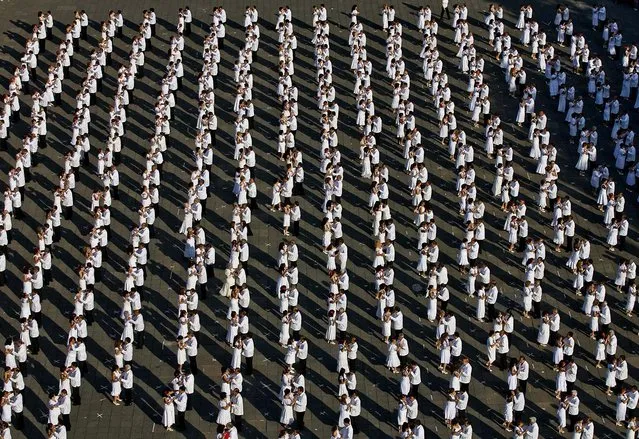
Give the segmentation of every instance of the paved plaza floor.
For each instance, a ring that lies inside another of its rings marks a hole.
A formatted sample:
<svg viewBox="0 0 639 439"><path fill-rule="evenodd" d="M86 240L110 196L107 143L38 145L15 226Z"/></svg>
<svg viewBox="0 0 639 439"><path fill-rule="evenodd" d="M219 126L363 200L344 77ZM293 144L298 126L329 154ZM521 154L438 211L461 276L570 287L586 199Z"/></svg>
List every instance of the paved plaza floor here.
<svg viewBox="0 0 639 439"><path fill-rule="evenodd" d="M167 60L168 43L175 30L180 3L168 0L127 2L3 0L0 4L0 83L5 91L38 10L51 10L56 21L53 40L41 58L40 69L54 59L53 49L76 8L84 8L91 19L88 41L83 41L64 86L63 103L49 113L49 148L44 151L25 194L25 218L14 223L16 237L8 252L8 285L0 289L0 332L5 338L17 334L22 267L30 262L36 239L36 227L42 224L69 144L72 113L90 50L99 41L98 25L111 9L122 9L126 20L124 38L115 40L114 60L117 66L126 58L143 9L154 7L159 18L152 51L146 55L146 77L136 80L135 98L127 111L128 119L121 167L121 198L111 209L113 221L105 279L96 286L97 324L91 327L88 345L90 369L82 384L82 406L72 408L70 438L179 436L163 431L161 393L172 377L175 364L176 290L184 285L183 240L178 231L190 173L197 112L197 76L202 64L201 52L214 2L189 1L194 17L193 33L184 51L185 90L177 94L162 186L157 238L152 240L146 289L152 298L142 304L147 327L147 348L134 354L135 406L112 406L108 378L115 340L122 330L119 314L130 227L137 221L138 191L154 115L153 108ZM277 247L282 239L281 214L268 211L271 183L284 169L276 154L279 107L275 94L277 79L277 34L274 30L278 1L257 1L262 35L257 59L254 63L256 119L252 134L256 152L260 210L253 213L248 282L251 289L251 328L256 340L255 374L244 383L246 438L274 438L278 436L281 405L278 396L284 353L277 343L280 318L275 291ZM348 40L350 2L328 0L331 50L340 115L339 140L345 172L343 232L349 249L349 331L359 338L361 369L357 382L362 401L361 437L378 438L395 437L399 378L384 367L386 352L374 310L371 221L367 206L369 181L360 178L359 145ZM320 126L313 58L311 1L290 0L298 42L293 81L299 87L300 124L295 143L303 149L307 194L302 200L299 270L303 332L310 340L307 385L309 401L304 438L328 438L338 418L336 346L324 342L328 281L321 244L322 177L318 166ZM449 267L452 309L468 355L474 365L468 414L478 438L510 437L501 427L506 376L503 372L484 369L486 336L492 325L474 320L475 302L464 293L465 278L456 271L455 256L463 231L457 208L454 167L438 140L435 113L422 76L421 36L416 26L417 2L396 2L397 18L404 23L404 56L411 78L411 97L425 145L442 261ZM390 169L390 205L397 227L396 289L413 358L422 366L420 417L430 438L450 435L442 419L448 378L437 370L438 354L434 346L435 326L426 320L425 301L413 292L425 286L415 271L417 239L401 148L397 146L391 108L392 87L385 74L385 34L381 28L381 0L359 3L373 67L374 101L384 123L380 152ZM231 70L244 39L243 2L222 2L228 13L226 42L216 83L216 113L220 122L214 164L213 193L203 223L208 239L217 248L216 282L208 299L200 304L203 325L194 409L187 414L188 438L214 437L221 366L229 364L231 351L225 343L227 302L216 295L228 256L233 177L233 105L235 89ZM64 360L66 335L83 247L92 223L89 210L91 192L101 186L94 168L82 169L76 191L76 216L62 223L63 236L53 255L53 283L43 291L42 352L30 358L25 401L26 427L23 434L12 430L13 437L43 438L47 393L58 388L57 370ZM486 206L487 239L483 255L501 289L498 309L519 308L517 296L522 283L521 255L508 253L500 202L489 194L495 169L483 151L483 130L473 128L466 110L466 80L458 70L450 20L441 20L439 44L454 95L459 122L476 148L477 186ZM546 111L561 170L560 193L570 195L577 220L577 235L590 238L598 278L615 276L617 258L637 256L635 195L626 194L631 230L626 253L606 251L606 233L586 178L577 173L575 147L568 144L568 128L549 99L545 82L524 50L529 82L538 86L537 108ZM615 426L615 399L604 394L604 369L595 369L587 318L580 313L581 301L572 291L572 274L563 266L567 255L548 251L544 284L544 308L558 307L563 331L575 331L582 412L594 417L597 438L621 437L626 432ZM528 155L527 129L513 123L518 100L509 96L500 68L489 51L483 17L488 1L468 0L470 24L479 54L484 55L492 105L501 113L506 138L515 148L516 173L522 184L522 195L529 205L530 234L552 240L551 214L540 214L534 204L540 177ZM525 416L536 416L544 438L556 437L554 378L550 348L540 349L536 342L538 322L522 318L518 310L511 356L527 355L532 366ZM625 300L609 281L608 292L621 353L627 355L632 383L639 372L638 323L619 311ZM105 71L105 86L91 110L91 161L95 167L97 148L104 145L117 72L112 66ZM601 52L614 91L620 90L621 65L603 56L601 35L590 28L590 7L583 2L569 1L576 32L584 31L592 51ZM2 189L26 128L30 97L22 97L22 121L10 130L9 152L0 152L0 178ZM637 37L637 11L606 1L610 17L616 17L628 43ZM554 2L531 1L536 19L554 42ZM504 23L518 45L519 34L514 27L520 2L505 2ZM612 163L609 129L600 127L600 159ZM567 82L584 92L587 79L569 74ZM589 123L602 122L590 99L586 111ZM563 64L568 65L568 48L560 48ZM36 87L41 87L45 72L39 69ZM438 1L430 3L438 14Z"/></svg>

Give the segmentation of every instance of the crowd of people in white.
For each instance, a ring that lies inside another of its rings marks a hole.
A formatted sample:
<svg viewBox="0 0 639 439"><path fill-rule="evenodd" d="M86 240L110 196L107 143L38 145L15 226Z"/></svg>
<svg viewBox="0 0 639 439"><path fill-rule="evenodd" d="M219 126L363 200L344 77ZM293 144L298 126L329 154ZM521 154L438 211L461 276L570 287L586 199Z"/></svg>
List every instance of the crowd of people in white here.
<svg viewBox="0 0 639 439"><path fill-rule="evenodd" d="M590 253L595 233L578 229L570 197L559 192L560 163L565 149L552 143L547 111L536 111L537 90L530 78L542 75L576 153L576 169L587 178L607 233L605 244L609 251L625 250L629 227L623 188L634 191L639 174L629 111L639 109L637 45L624 46L620 27L601 4L592 8L592 28L602 32L602 46L624 72L617 96L608 79L601 59L574 26L568 6L558 5L555 16L556 44L551 43L527 4L521 7L513 32L520 31L519 45L509 35L502 5L491 4L483 19L487 32L485 40L502 72L510 95L519 100L512 140L530 144L529 162L517 154L504 131L502 115L491 109L490 88L483 71L487 60L477 50L465 3L453 5L452 18L447 0L442 0L439 23L428 6L418 8L414 31L424 36L421 53L424 89L433 106L438 138L454 168L462 233L455 265L465 280L467 299L476 300L476 321L492 325L486 343L486 368L491 372L494 363L505 373L503 427L517 439L537 439L540 431L535 417L524 418L527 385L532 359L509 356L516 327L515 310L497 311L501 290L481 256L486 238L485 209L493 201L504 211L508 253L521 253L522 284L518 296L522 318L539 320L537 342L553 363L558 434L568 430L574 439L593 439L595 423L580 411L578 364L575 333L562 330L559 310L542 308L547 246L544 236L530 236L526 201L522 196L516 168L541 175L536 204L553 229L551 252L568 254L565 266L573 276L572 287L588 320L586 330L595 341L594 367L606 368L605 393L616 396L616 423L632 439L639 429L636 413L639 391L629 383L628 361L619 351L610 306L606 299L608 279L597 275ZM467 415L473 366L464 349L455 314L449 308L448 268L439 259L436 218L431 205L434 190L426 164L428 146L416 120L409 73L403 51L404 28L392 5L383 5L381 28L386 36L384 73L393 95L390 105L398 150L402 152L417 236L416 265L428 323L435 323L435 347L439 352L438 371L450 376L442 418L455 439L473 438L473 427ZM278 247L275 291L281 316L279 344L285 349L280 387L282 438L301 438L308 401L305 382L309 343L302 333L303 311L299 305L298 238L302 214L298 197L305 196L302 148L296 146L299 89L294 85L297 42L291 8L282 5L277 12L276 27L278 48L276 97L281 105L276 152L285 169L272 185L270 210L282 215L282 241ZM389 371L400 376L396 423L401 438L425 438L419 410L421 366L411 358L402 309L395 303L394 276L396 228L390 207L390 169L381 159L382 117L376 111L371 77L374 71L358 6L350 11L349 43L362 178L370 181L369 200L373 241L373 287ZM186 428L186 412L192 409L198 365L199 301L207 298L217 255L200 223L206 215L216 143L215 84L226 32L226 11L215 6L209 33L204 39L201 70L197 76L198 106L192 170L181 214L187 284L177 292L176 372L162 398L162 423L167 430ZM219 294L229 300L226 341L232 352L230 365L222 367L217 419L217 438L236 438L244 428L243 380L253 373L254 344L249 323L250 290L247 285L252 211L257 208L256 157L251 134L255 116L252 64L260 52L260 31L257 7L247 6L244 16L245 39L233 67L235 94L233 204L230 226L229 256ZM108 257L112 201L119 199L119 171L127 111L138 78L144 77L145 52L152 48L157 18L153 9L146 10L125 64L116 70L117 84L104 147L95 150L97 175L103 186L91 194L90 208L93 221L73 297L65 358L60 367L59 389L49 393L46 435L51 438L66 438L72 405L81 405L80 387L88 366L86 342L94 317L94 285L102 280L102 264ZM321 132L318 157L323 191L320 247L325 255L328 278L326 342L336 346L338 418L330 437L348 439L361 432L362 403L357 389L358 341L348 330L348 251L341 224L345 176L338 136L339 107L333 82L328 11L325 5L313 6L313 43ZM10 437L9 425L23 429L23 394L28 354L39 355L39 326L42 322L40 290L52 280L52 248L61 238L61 219L73 219L74 191L81 167L89 168L91 109L125 22L121 11L111 11L100 27L101 39L91 52L73 114L68 152L44 223L37 231L38 240L31 265L23 270L19 336L5 341L4 395L0 401L2 438ZM171 37L166 68L153 109L155 122L143 171L137 222L131 227L120 317L124 326L115 343L109 379L112 403L133 404L133 351L144 347L145 324L142 307L150 244L159 207L164 154L170 146L172 112L185 74L181 55L191 31L192 14L188 7L179 9L175 35ZM12 239L13 219L21 219L23 198L40 150L47 147L47 108L61 103L62 84L90 25L86 12L77 10L49 67L43 91L32 91L30 85L37 76L38 62L55 25L51 12L41 12L12 78L0 114L0 149L6 149L11 127L20 119L20 94L32 93L30 129L8 175L0 224L0 285L5 283L7 248ZM457 121L453 90L438 45L439 26L452 25L459 77L466 83L467 109L474 130L468 135ZM637 293L635 260L620 258L613 284L625 303L624 313L633 316ZM482 144L486 159L494 163L493 200L482 200L476 182L474 145ZM613 172L598 158L599 123L611 127ZM601 118L587 122L584 108L591 99ZM570 61L572 73L569 77L561 59ZM530 72L530 60L539 72Z"/></svg>

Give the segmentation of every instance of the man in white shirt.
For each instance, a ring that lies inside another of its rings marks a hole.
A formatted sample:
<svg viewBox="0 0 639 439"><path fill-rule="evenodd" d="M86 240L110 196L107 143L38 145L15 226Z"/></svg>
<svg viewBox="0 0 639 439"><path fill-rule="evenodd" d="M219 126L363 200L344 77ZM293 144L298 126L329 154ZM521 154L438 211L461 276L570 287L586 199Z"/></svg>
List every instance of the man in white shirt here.
<svg viewBox="0 0 639 439"><path fill-rule="evenodd" d="M571 394L574 389L575 383L577 379L578 366L572 359L566 363L566 385L567 383L566 390L567 394Z"/></svg>
<svg viewBox="0 0 639 439"><path fill-rule="evenodd" d="M135 347L138 349L142 349L144 346L144 339L145 335L144 328L145 330L144 320L140 310L136 308L133 312L132 321L134 329L134 333Z"/></svg>
<svg viewBox="0 0 639 439"><path fill-rule="evenodd" d="M191 331L187 332L186 345L186 352L189 359L189 364L191 371L193 375L197 375L199 370L198 369L197 363L198 343L197 339Z"/></svg>
<svg viewBox="0 0 639 439"><path fill-rule="evenodd" d="M243 426L243 419L244 411L243 398L239 390L240 389L235 388L231 393L231 402L232 406L231 408L231 412L234 416L234 424L238 431L241 431Z"/></svg>
<svg viewBox="0 0 639 439"><path fill-rule="evenodd" d="M133 382L133 372L130 365L126 364L120 378L123 391L122 390L123 395L123 399L125 406L130 406L132 403L133 394L132 396Z"/></svg>
<svg viewBox="0 0 639 439"><path fill-rule="evenodd" d="M18 430L22 430L24 427L24 421L23 408L24 410L23 401L23 397L20 390L16 389L15 388L10 399L11 409L13 413L12 425Z"/></svg>
<svg viewBox="0 0 639 439"><path fill-rule="evenodd" d="M397 340L398 350L398 354L400 362L400 368L406 367L409 350L408 342L403 333L399 333Z"/></svg>
<svg viewBox="0 0 639 439"><path fill-rule="evenodd" d="M514 420L515 424L518 424L520 420L523 420L523 412L525 408L525 397L523 393L519 389L515 389L512 393L513 397L513 408Z"/></svg>
<svg viewBox="0 0 639 439"><path fill-rule="evenodd" d="M468 404L469 396L466 390L460 389L456 396L456 402L457 416L461 419L466 418L466 409Z"/></svg>
<svg viewBox="0 0 639 439"><path fill-rule="evenodd" d="M530 417L528 423L525 428L525 438L528 439L538 439L539 437L539 427L537 423L536 417Z"/></svg>
<svg viewBox="0 0 639 439"><path fill-rule="evenodd" d="M304 418L307 407L307 396L304 387L299 386L295 393L294 409L297 429L304 430Z"/></svg>
<svg viewBox="0 0 639 439"><path fill-rule="evenodd" d="M185 416L187 404L187 396L185 387L181 386L178 391L178 392L174 398L175 409L176 413L176 418L175 429L178 431L184 431L186 428L185 420Z"/></svg>
<svg viewBox="0 0 639 439"><path fill-rule="evenodd" d="M289 315L290 317L290 326L291 334L294 340L297 341L300 339L300 333L302 326L302 315L298 308L295 306Z"/></svg>
<svg viewBox="0 0 639 439"><path fill-rule="evenodd" d="M296 362L294 366L295 370L299 372L300 374L305 375L306 373L306 363L308 355L308 343L305 337L302 336L297 343Z"/></svg>
<svg viewBox="0 0 639 439"><path fill-rule="evenodd" d="M579 418L579 409L580 401L577 390L572 390L571 395L566 398L566 402L568 403L568 412L569 422L568 431L573 433L576 424Z"/></svg>
<svg viewBox="0 0 639 439"><path fill-rule="evenodd" d="M73 362L70 367L66 371L69 377L71 389L71 399L72 405L76 406L81 405L81 397L80 393L81 379L81 372L78 367L76 362Z"/></svg>
<svg viewBox="0 0 639 439"><path fill-rule="evenodd" d="M470 359L466 356L462 356L462 362L459 368L460 376L460 391L464 391L468 392L472 376L472 366L470 363Z"/></svg>
<svg viewBox="0 0 639 439"><path fill-rule="evenodd" d="M358 434L360 432L359 423L358 419L361 413L361 400L356 390L353 390L350 397L350 412L349 410L351 424L354 434ZM415 405L417 402L415 399Z"/></svg>
<svg viewBox="0 0 639 439"><path fill-rule="evenodd" d="M517 366L518 368L517 379L518 377L518 388L525 396L526 392L527 382L529 374L529 364L524 356L520 356Z"/></svg>
<svg viewBox="0 0 639 439"><path fill-rule="evenodd" d="M249 332L242 338L242 354L245 358L246 363L246 367L244 375L248 376L252 375L253 371L254 344L251 331Z"/></svg>
<svg viewBox="0 0 639 439"><path fill-rule="evenodd" d="M344 426L340 431L340 439L353 439L354 432L351 423L350 418L346 418L345 420L344 418Z"/></svg>

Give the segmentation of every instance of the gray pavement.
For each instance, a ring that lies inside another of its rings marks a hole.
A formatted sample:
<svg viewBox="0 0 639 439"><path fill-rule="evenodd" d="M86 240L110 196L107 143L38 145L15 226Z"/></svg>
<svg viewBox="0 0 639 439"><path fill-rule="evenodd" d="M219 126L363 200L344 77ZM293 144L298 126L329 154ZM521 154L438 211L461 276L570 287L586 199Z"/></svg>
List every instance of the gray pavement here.
<svg viewBox="0 0 639 439"><path fill-rule="evenodd" d="M49 114L50 145L26 190L26 219L14 222L16 236L8 256L8 285L0 289L0 333L6 337L16 334L21 268L28 263L36 242L35 228L43 222L70 137L72 107L90 48L97 43L98 25L110 9L122 9L127 20L123 39L115 41L115 63L123 61L143 8L154 7L160 19L152 53L147 56L147 76L136 82L135 99L129 108L121 171L121 200L114 202L110 261L106 264L107 276L96 288L97 324L91 328L88 346L90 370L82 385L83 406L73 408L71 437L147 437L166 434L161 424L161 391L171 379L175 363L176 289L184 283L179 207L185 199L197 107L196 76L201 65L200 53L212 2L189 1L194 17L193 33L184 52L186 91L178 94L162 186L157 238L151 243L150 274L145 286L153 298L142 305L147 323L147 349L135 352L135 407L115 407L109 401L107 376L115 338L122 328L118 316L129 227L134 224L141 170L153 121L153 104L166 61L166 46L176 27L178 2L167 1L47 2L6 0L0 4L1 86L6 87L37 11L50 9L56 20L55 43L76 8L83 7L92 19L89 42L83 42L69 78L64 81L64 103ZM271 182L283 169L275 154L279 105L273 97L277 81L275 17L279 2L258 0L262 36L258 61L254 62L256 125L252 133L256 149L260 210L253 215L249 277L252 331L256 334L256 374L247 380L243 394L246 408L247 438L276 438L280 429L279 381L284 355L278 344L279 316L274 290L276 249L282 237L280 216L267 211ZM362 368L357 381L363 404L361 437L394 437L399 379L384 368L386 347L380 339L372 287L372 237L367 202L367 182L359 178L358 144L347 42L350 2L327 2L331 27L331 54L340 111L339 137L345 171L344 232L350 255L349 330L359 339ZM325 300L328 288L324 254L319 250L322 193L318 162L319 113L316 108L310 2L290 1L299 42L294 80L300 91L300 127L295 142L304 149L307 195L303 201L300 246L300 303L304 316L303 333L310 339L307 385L309 408L304 438L327 438L338 417L336 347L325 343ZM479 438L507 437L501 426L505 377L501 372L484 369L484 344L490 325L473 321L475 303L467 300L454 260L462 229L456 206L453 168L436 137L433 110L421 76L420 35L415 26L417 3L396 3L397 17L404 22L404 54L411 77L417 120L428 147L427 164L434 188L433 205L439 225L440 259L449 266L452 310L457 316L465 353L474 361L468 414ZM437 371L438 355L434 347L434 326L426 321L424 303L411 290L423 281L414 272L416 239L401 152L395 143L390 107L392 88L383 72L385 36L381 29L381 1L361 2L361 20L368 38L368 53L373 62L375 103L384 121L381 156L391 169L391 209L398 227L396 288L413 357L421 364L423 380L420 416L429 437L449 437L441 415L448 378ZM24 437L43 437L47 392L57 389L57 369L63 360L66 331L82 248L91 223L88 211L90 193L100 185L94 169L82 170L76 192L77 208L73 221L63 221L63 240L54 253L54 283L44 291L42 352L29 362L25 408L27 422ZM227 39L216 84L216 113L220 122L213 183L216 190L203 223L209 239L218 250L217 279L221 278L228 253L232 177L234 168L232 131L234 88L231 69L243 38L243 2L223 2L228 14ZM603 369L595 369L586 318L579 312L581 301L571 293L572 276L563 266L566 255L549 252L544 289L544 307L559 307L563 330L576 332L582 412L595 418L597 438L618 437L625 433L614 425L614 398L605 396ZM579 235L591 237L598 279L613 277L619 255L605 251L603 226L586 181L575 172L573 147L567 144L567 129L546 97L544 78L528 69L529 79L539 90L538 109L546 110L562 168L559 192L571 195ZM224 342L227 304L214 293L201 305L203 329L194 410L187 415L187 437L214 437L221 366L229 363L231 352ZM551 238L550 215L539 215L533 206L539 179L534 173L523 131L512 124L517 101L507 95L501 71L488 54L482 17L488 1L468 1L470 21L479 53L485 54L493 108L500 108L508 142L516 144L516 169L530 213L531 235ZM543 438L556 437L554 383L550 350L536 347L537 323L518 316L511 356L525 354L533 364L525 415L537 417ZM502 211L488 193L493 177L491 166L477 147L478 187L486 204L487 240L484 257L501 287L500 309L512 306L523 277L518 256L506 252ZM483 132L470 126L463 110L465 81L456 69L450 24L440 23L440 48L454 93L459 121L474 145L483 145ZM620 348L629 361L631 378L638 376L637 320L617 311L624 299L608 286ZM95 150L104 143L108 108L113 98L115 69L106 68L105 87L92 111L92 162L96 164ZM591 47L600 47L601 39L590 27L590 8L579 2L569 2L576 31L584 31ZM634 10L607 2L610 17L617 18L628 42L637 36ZM11 128L10 151L0 153L0 179L3 183L26 126L24 109L22 123ZM534 15L553 40L554 3L534 1ZM507 29L519 40L514 28L519 3L505 4ZM633 221L626 258L636 254L636 210L628 206ZM613 90L620 90L618 64L605 60ZM611 161L607 128L601 127L600 158ZM583 90L586 80L569 75L568 82ZM588 121L600 122L601 118L588 106ZM50 42L44 57L48 64L53 58ZM22 99L23 108L29 108L31 99Z"/></svg>

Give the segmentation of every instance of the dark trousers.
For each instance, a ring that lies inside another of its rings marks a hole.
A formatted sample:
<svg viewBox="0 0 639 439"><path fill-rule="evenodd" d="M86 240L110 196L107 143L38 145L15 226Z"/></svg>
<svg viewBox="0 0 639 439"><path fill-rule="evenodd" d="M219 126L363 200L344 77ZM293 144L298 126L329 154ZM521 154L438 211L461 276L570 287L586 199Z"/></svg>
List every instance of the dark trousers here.
<svg viewBox="0 0 639 439"><path fill-rule="evenodd" d="M243 419L242 415L234 415L234 424L238 431L238 432L242 430L243 424Z"/></svg>
<svg viewBox="0 0 639 439"><path fill-rule="evenodd" d="M358 434L360 431L358 419L359 416L352 416L350 417L351 425L353 428L353 432L354 434Z"/></svg>
<svg viewBox="0 0 639 439"><path fill-rule="evenodd" d="M122 387L123 398L124 404L129 407L132 403L132 399L133 397L132 392L132 388L126 388Z"/></svg>
<svg viewBox="0 0 639 439"><path fill-rule="evenodd" d="M135 345L137 349L142 349L144 346L145 332L143 331L137 331L133 334L135 334Z"/></svg>
<svg viewBox="0 0 639 439"><path fill-rule="evenodd" d="M197 357L195 356L189 356L189 363L191 371L194 374L192 375L197 375L199 371L198 369L197 362Z"/></svg>
<svg viewBox="0 0 639 439"><path fill-rule="evenodd" d="M498 366L500 369L501 370L506 370L507 366L507 353L498 353L497 356L498 356L497 361L498 359Z"/></svg>
<svg viewBox="0 0 639 439"><path fill-rule="evenodd" d="M81 405L81 404L80 386L76 387L71 387L71 400L73 405L78 406L76 405Z"/></svg>
<svg viewBox="0 0 639 439"><path fill-rule="evenodd" d="M411 385L410 395L411 395L417 400L418 400L419 390L419 384L413 384L415 385ZM460 389L463 390L464 388L465 385L467 391L468 384L462 383L460 383Z"/></svg>
<svg viewBox="0 0 639 439"><path fill-rule="evenodd" d="M180 411L176 410L176 421L175 428L176 430L181 431L185 430L186 426L185 421L185 411Z"/></svg>
<svg viewBox="0 0 639 439"><path fill-rule="evenodd" d="M86 310L85 309L84 314L87 324L87 326L92 326L92 325L94 321L94 310L92 309L90 310Z"/></svg>
<svg viewBox="0 0 639 439"><path fill-rule="evenodd" d="M296 410L295 414L296 422L297 429L298 427L300 430L304 429L304 421L305 411L301 412L297 412Z"/></svg>
<svg viewBox="0 0 639 439"><path fill-rule="evenodd" d="M31 343L29 347L32 355L36 355L38 354L40 349L39 342L39 337L33 337L29 340L31 340Z"/></svg>
<svg viewBox="0 0 639 439"><path fill-rule="evenodd" d="M73 216L73 210L72 206L65 206L64 209L64 218L67 220L71 220Z"/></svg>
<svg viewBox="0 0 639 439"><path fill-rule="evenodd" d="M293 221L292 226L292 232L291 232L293 236L299 236L299 221Z"/></svg>
<svg viewBox="0 0 639 439"><path fill-rule="evenodd" d="M521 392L525 395L526 395L527 384L527 380L518 379L518 387Z"/></svg>
<svg viewBox="0 0 639 439"><path fill-rule="evenodd" d="M494 320L495 316L495 304L492 304L486 303L486 311L487 317L490 321Z"/></svg>
<svg viewBox="0 0 639 439"><path fill-rule="evenodd" d="M24 377L25 379L28 375L28 365L26 361L22 362L20 362L18 363L20 371Z"/></svg>
<svg viewBox="0 0 639 439"><path fill-rule="evenodd" d="M305 375L306 373L306 359L300 359L296 362L295 367L295 368L300 374Z"/></svg>
<svg viewBox="0 0 639 439"><path fill-rule="evenodd" d="M18 430L22 430L24 427L24 417L23 412L13 412L13 418L12 422L14 427Z"/></svg>
<svg viewBox="0 0 639 439"><path fill-rule="evenodd" d="M442 7L441 9L440 16L440 20L443 19L444 13L446 13L448 19L450 19L450 12L447 6L446 8Z"/></svg>
<svg viewBox="0 0 639 439"><path fill-rule="evenodd" d="M348 359L349 370L352 372L356 372L357 370L357 358L353 359ZM401 361L401 356L400 359Z"/></svg>
<svg viewBox="0 0 639 439"><path fill-rule="evenodd" d="M518 424L519 421L523 419L523 409L522 411L514 410L513 413L514 423L517 424Z"/></svg>
<svg viewBox="0 0 639 439"><path fill-rule="evenodd" d="M67 431L70 431L71 429L70 415L68 414L62 414L62 423L66 428Z"/></svg>
<svg viewBox="0 0 639 439"><path fill-rule="evenodd" d="M245 371L245 375L252 375L253 371L253 357L245 357L246 365Z"/></svg>
<svg viewBox="0 0 639 439"><path fill-rule="evenodd" d="M532 306L533 304L533 317L537 318L541 317L541 302L539 302L533 301Z"/></svg>
<svg viewBox="0 0 639 439"><path fill-rule="evenodd" d="M405 367L407 363L408 355L399 355L400 365L401 368Z"/></svg>
<svg viewBox="0 0 639 439"><path fill-rule="evenodd" d="M579 418L579 415L573 415L569 414L568 416L569 420L568 431L573 433L575 425Z"/></svg>

